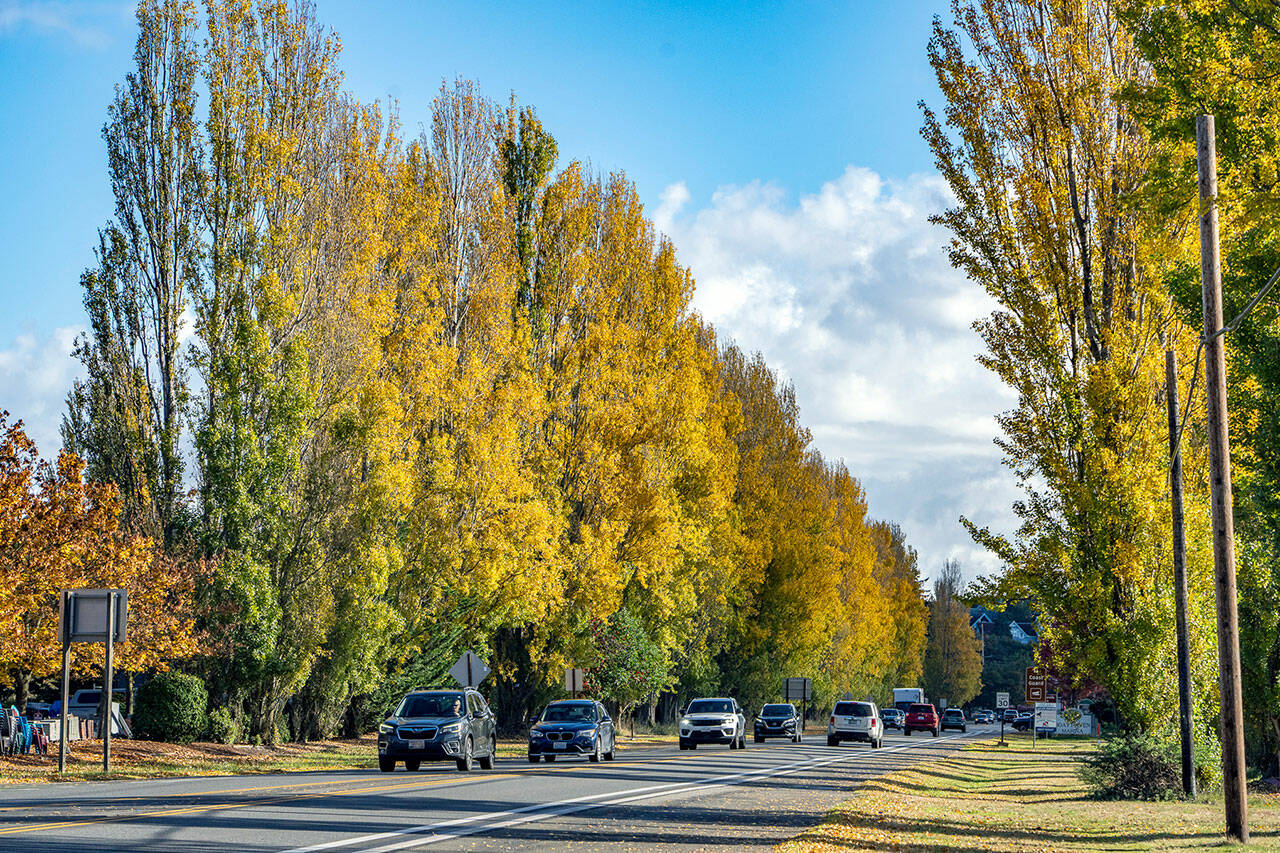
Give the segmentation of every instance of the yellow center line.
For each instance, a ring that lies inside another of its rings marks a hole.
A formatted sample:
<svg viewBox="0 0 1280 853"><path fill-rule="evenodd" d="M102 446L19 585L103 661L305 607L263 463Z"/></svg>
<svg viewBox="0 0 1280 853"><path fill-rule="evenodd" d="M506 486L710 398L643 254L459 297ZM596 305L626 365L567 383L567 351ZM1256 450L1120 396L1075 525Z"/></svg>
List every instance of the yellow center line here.
<svg viewBox="0 0 1280 853"><path fill-rule="evenodd" d="M477 782L528 775L526 771L470 777L450 777L442 779L300 794L294 796L276 797L241 803L219 803L175 808L110 817L52 822L0 830L0 836L16 835L34 831L61 829L204 812L245 808L317 798L429 787L470 782ZM332 780L328 782L321 781L203 792L183 792L165 795L161 798L195 797L330 784L341 784L343 780ZM612 762L613 767L668 763L684 760L683 756L673 756L668 758ZM553 768L539 768L542 773L566 772L577 769L576 765L566 764ZM145 797L132 797L106 801L117 803L130 800L153 799ZM36 806L15 808L20 809L49 808L48 802Z"/></svg>

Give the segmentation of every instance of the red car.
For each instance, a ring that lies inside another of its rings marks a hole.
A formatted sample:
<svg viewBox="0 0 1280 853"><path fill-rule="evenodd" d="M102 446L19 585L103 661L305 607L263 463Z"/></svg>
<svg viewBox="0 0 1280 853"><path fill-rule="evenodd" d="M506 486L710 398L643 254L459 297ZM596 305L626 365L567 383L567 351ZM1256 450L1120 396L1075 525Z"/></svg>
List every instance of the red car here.
<svg viewBox="0 0 1280 853"><path fill-rule="evenodd" d="M908 736L914 731L930 731L934 737L938 736L940 725L940 719L935 708L932 704L910 704L904 722L903 731Z"/></svg>

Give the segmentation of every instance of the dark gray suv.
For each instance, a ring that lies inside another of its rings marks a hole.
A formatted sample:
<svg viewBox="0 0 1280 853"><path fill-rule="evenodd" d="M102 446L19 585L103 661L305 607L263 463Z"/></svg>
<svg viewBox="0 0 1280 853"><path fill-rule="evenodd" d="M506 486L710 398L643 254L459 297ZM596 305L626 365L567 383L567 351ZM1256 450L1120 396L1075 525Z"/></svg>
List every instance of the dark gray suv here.
<svg viewBox="0 0 1280 853"><path fill-rule="evenodd" d="M378 739L379 767L382 772L392 772L401 760L408 771L417 771L422 761L455 760L459 771L471 771L473 759L484 769L492 769L496 758L496 718L477 690L467 689L416 691L407 694L379 728Z"/></svg>

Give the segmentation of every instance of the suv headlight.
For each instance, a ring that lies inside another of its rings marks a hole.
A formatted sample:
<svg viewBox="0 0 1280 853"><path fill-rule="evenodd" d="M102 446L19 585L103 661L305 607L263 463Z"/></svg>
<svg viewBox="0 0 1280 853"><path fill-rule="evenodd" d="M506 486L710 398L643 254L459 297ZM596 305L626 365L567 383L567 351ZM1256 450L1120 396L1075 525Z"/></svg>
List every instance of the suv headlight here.
<svg viewBox="0 0 1280 853"><path fill-rule="evenodd" d="M396 725L391 723L383 723L379 725L378 730L380 734L393 734L396 730Z"/></svg>
<svg viewBox="0 0 1280 853"><path fill-rule="evenodd" d="M680 725L687 727L691 725L691 720L687 717L683 717L680 721Z"/></svg>
<svg viewBox="0 0 1280 853"><path fill-rule="evenodd" d="M440 732L446 734L455 734L460 732L464 724L460 721L447 724L440 727Z"/></svg>
<svg viewBox="0 0 1280 853"><path fill-rule="evenodd" d="M531 739L545 739L546 735L543 731L535 729L531 729L529 735Z"/></svg>

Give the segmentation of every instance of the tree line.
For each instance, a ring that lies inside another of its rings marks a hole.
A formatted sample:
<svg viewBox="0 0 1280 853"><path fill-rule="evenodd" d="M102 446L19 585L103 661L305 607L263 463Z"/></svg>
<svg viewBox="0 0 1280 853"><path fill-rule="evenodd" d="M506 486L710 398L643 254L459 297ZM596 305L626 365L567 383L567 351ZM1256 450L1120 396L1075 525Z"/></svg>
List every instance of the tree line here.
<svg viewBox="0 0 1280 853"><path fill-rule="evenodd" d="M530 106L494 103L464 78L440 85L420 134L406 134L394 106L362 103L343 89L338 39L304 2L142 0L134 68L117 88L103 131L116 211L100 232L95 265L81 277L90 330L76 344L85 375L70 392L62 431L67 459L82 458L87 482L112 484L120 533L191 569L192 592L170 606L190 615L195 645L166 655L206 679L212 700L265 742L360 731L407 688L438 683L461 650L476 648L494 670L485 686L502 719L517 726L537 704L561 693L562 667L588 665L597 689L624 705L675 703L691 693L733 694L750 706L778 698L783 675L810 675L820 703L847 692L880 696L921 676L928 616L914 554L897 525L871 519L858 479L814 449L791 388L759 357L723 340L690 306L695 284L669 240L655 231L627 177L560 161L556 141Z"/></svg>
<svg viewBox="0 0 1280 853"><path fill-rule="evenodd" d="M951 234L951 258L999 307L975 326L988 348L982 362L1017 392L1017 405L1001 417L1006 462L1024 485L1016 534L997 536L975 519L966 521L976 540L1002 558L1005 569L978 587L987 602L1028 599L1041 616L1040 658L1064 684L1105 686L1128 726L1172 739L1177 726L1168 433L1165 420L1164 350L1175 351L1186 427L1180 442L1186 477L1188 563L1195 714L1202 743L1214 743L1219 704L1202 364L1198 364L1201 317L1194 120L1199 112L1217 115L1226 318L1244 310L1279 263L1275 180L1280 121L1275 88L1280 60L1280 12L1274 4L1128 0L955 0L950 20L936 19L928 53L942 96L940 109L923 104L923 134L954 194L955 204L936 218ZM1250 750L1255 761L1274 770L1280 745L1280 597L1280 328L1274 292L1227 336L1241 626Z"/></svg>

